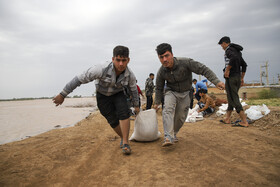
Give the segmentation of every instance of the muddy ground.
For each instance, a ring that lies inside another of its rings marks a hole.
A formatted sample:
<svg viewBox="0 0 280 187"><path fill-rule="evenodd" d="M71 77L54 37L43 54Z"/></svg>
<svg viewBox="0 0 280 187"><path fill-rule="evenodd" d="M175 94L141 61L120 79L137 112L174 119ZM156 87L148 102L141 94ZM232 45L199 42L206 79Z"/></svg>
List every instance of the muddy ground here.
<svg viewBox="0 0 280 187"><path fill-rule="evenodd" d="M53 130L21 141L0 145L0 186L262 186L280 186L280 107L270 107L271 113L263 118L251 124L249 128L236 127L218 122L221 118L214 115L208 116L205 120L194 123L185 123L178 135L179 142L173 146L166 148L161 147L163 136L158 140L153 142L131 142L132 152L131 156L124 156L119 147L120 138L116 137L113 131L102 116L97 112L83 120L73 127ZM158 112L159 131L163 133L161 116ZM131 135L133 131L134 120L131 120ZM238 119L236 115L231 120Z"/></svg>

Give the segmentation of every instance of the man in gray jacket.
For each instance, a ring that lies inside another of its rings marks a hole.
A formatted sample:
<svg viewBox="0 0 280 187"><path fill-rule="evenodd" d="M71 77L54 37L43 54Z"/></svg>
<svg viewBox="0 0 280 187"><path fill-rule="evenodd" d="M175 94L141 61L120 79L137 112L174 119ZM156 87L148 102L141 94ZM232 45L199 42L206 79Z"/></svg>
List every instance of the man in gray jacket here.
<svg viewBox="0 0 280 187"><path fill-rule="evenodd" d="M136 115L139 111L139 100L135 76L131 70L127 66L130 60L129 55L129 49L124 46L116 46L113 51L112 62L104 67L100 66L96 66L89 69L82 74L73 78L64 88L63 91L54 98L53 101L57 106L63 104L64 98L76 88L82 84L86 84L95 80L96 89L97 95L96 94L97 104L101 114L105 117L110 125L114 130L121 138L121 142L120 145L124 154L131 154L131 149L128 143L128 139L130 126L130 113L127 102L127 97L126 93L130 93L132 95L132 99L135 109Z"/></svg>
<svg viewBox="0 0 280 187"><path fill-rule="evenodd" d="M164 135L164 141L162 146L166 146L171 145L175 142L178 142L177 136L176 136L186 119L190 105L190 100L189 93L191 89L192 85L192 72L203 75L220 89L224 89L225 87L224 83L219 80L213 71L201 63L189 58L183 58L173 57L172 49L171 44L163 43L158 45L156 50L160 61L162 65L158 71L156 78L156 90L155 103L154 108L157 109L160 104L163 96L165 103L164 108L162 114L163 119ZM163 92L165 81L166 82L165 95Z"/></svg>

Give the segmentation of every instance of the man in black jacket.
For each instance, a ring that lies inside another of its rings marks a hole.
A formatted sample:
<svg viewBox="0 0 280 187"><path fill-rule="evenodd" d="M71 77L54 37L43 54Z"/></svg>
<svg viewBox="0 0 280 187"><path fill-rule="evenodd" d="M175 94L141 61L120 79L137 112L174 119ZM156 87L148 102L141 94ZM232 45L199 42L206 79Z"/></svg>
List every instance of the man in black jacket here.
<svg viewBox="0 0 280 187"><path fill-rule="evenodd" d="M243 110L242 106L240 102L238 93L239 89L244 83L244 78L247 66L247 65L243 58L242 57L242 53L243 47L237 44L231 43L230 38L226 36L223 36L218 43L225 51L225 64L224 73L226 93L227 93L228 105L226 116L226 118L222 121L225 123L230 123L230 120L231 114L234 108L235 108L237 113L240 115L241 121L237 126L248 127L248 124L246 115Z"/></svg>

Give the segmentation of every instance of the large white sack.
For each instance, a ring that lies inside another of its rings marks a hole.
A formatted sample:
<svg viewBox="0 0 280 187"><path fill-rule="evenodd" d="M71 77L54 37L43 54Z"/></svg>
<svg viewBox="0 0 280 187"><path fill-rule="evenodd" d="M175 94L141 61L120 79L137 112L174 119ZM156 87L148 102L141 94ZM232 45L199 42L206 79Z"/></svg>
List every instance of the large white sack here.
<svg viewBox="0 0 280 187"><path fill-rule="evenodd" d="M156 111L155 109L149 109L151 110L140 111L138 115L136 117L134 127L134 131L129 140L144 141L153 141L159 138L160 134L160 133L158 130L158 125Z"/></svg>
<svg viewBox="0 0 280 187"><path fill-rule="evenodd" d="M204 119L202 114L201 112L199 113L196 111L199 109L199 105L197 103L193 109L189 109L187 118L186 118L185 122L192 123L196 122L197 121L203 120Z"/></svg>
<svg viewBox="0 0 280 187"><path fill-rule="evenodd" d="M270 111L266 105L264 103L262 106L258 105L256 106L252 106L248 109L245 112L248 118L252 120L257 120L263 117L263 116L268 114L269 112L270 114Z"/></svg>

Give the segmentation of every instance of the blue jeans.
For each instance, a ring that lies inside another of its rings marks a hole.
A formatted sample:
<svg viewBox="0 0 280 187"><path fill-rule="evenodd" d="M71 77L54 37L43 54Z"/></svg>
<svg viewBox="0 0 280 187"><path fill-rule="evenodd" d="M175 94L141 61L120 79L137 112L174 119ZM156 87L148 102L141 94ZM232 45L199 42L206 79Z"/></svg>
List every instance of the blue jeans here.
<svg viewBox="0 0 280 187"><path fill-rule="evenodd" d="M203 116L206 116L204 115L212 113L216 110L215 109L209 106L205 111L202 111ZM200 109L204 108L205 104L200 102L196 103L199 105Z"/></svg>

